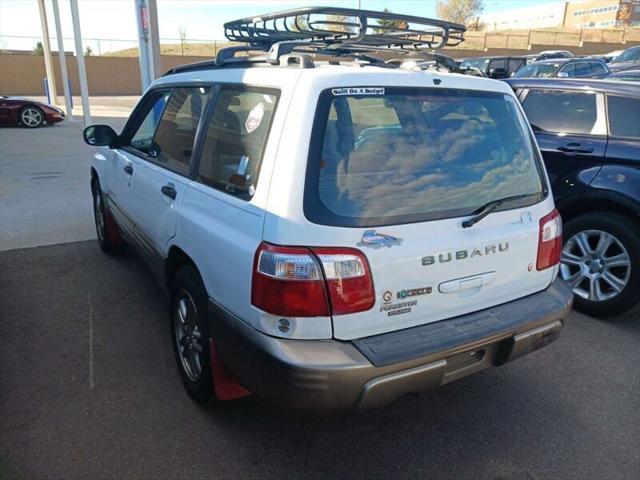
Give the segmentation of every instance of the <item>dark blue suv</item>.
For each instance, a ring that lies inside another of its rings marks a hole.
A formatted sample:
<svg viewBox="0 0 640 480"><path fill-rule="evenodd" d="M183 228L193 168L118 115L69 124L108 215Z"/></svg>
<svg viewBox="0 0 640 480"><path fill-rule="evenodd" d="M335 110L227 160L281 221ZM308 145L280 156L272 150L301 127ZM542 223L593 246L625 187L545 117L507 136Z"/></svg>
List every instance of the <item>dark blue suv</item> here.
<svg viewBox="0 0 640 480"><path fill-rule="evenodd" d="M534 132L548 171L556 204L564 220L564 245L559 273L574 291L576 308L594 316L611 316L630 309L640 298L640 89L637 85L603 80L511 79L507 81L516 92Z"/></svg>

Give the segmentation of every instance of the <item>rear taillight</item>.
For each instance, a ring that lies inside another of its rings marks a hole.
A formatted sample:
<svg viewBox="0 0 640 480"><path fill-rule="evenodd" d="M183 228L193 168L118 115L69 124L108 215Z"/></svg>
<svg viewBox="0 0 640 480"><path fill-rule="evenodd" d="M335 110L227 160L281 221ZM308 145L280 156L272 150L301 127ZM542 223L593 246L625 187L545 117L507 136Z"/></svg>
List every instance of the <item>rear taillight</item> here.
<svg viewBox="0 0 640 480"><path fill-rule="evenodd" d="M374 305L375 297L371 275L366 257L358 250L346 248L324 248L282 247L262 242L256 253L252 283L252 305L275 315L304 317L338 315L368 310Z"/></svg>
<svg viewBox="0 0 640 480"><path fill-rule="evenodd" d="M331 304L331 311L333 315L339 315L359 312L371 309L375 302L375 297L372 278L367 259L361 251L348 248L313 248L312 250L321 263Z"/></svg>
<svg viewBox="0 0 640 480"><path fill-rule="evenodd" d="M562 247L562 222L561 217L558 211L554 209L551 213L541 218L539 224L539 238L537 258L537 270L543 270L554 266L560 262L560 258Z"/></svg>

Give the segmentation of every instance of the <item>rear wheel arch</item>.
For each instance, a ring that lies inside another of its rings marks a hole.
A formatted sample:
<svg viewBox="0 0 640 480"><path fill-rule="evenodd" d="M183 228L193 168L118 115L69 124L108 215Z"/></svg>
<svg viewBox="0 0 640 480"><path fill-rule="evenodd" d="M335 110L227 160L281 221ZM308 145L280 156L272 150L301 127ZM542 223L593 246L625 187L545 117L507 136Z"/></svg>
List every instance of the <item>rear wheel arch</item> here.
<svg viewBox="0 0 640 480"><path fill-rule="evenodd" d="M196 263L184 250L174 244L170 248L165 261L165 279L167 288L170 290L173 279L180 268L188 265L193 266L200 276L202 278Z"/></svg>
<svg viewBox="0 0 640 480"><path fill-rule="evenodd" d="M591 197L578 199L574 202L559 207L562 218L565 223L584 214L599 213L610 213L624 216L640 227L640 206L634 207L631 202L625 199L619 199L611 196L603 197Z"/></svg>

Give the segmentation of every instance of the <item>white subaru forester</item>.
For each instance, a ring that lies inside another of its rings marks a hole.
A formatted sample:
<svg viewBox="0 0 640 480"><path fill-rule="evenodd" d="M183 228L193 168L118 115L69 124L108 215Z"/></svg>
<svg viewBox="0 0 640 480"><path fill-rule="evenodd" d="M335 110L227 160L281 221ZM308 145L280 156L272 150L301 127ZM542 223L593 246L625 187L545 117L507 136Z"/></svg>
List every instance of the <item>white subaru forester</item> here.
<svg viewBox="0 0 640 480"><path fill-rule="evenodd" d="M465 27L440 21L384 13L332 8L309 8L231 22L225 26L230 39L250 44L221 52L216 60L177 68L151 84L120 134L101 124L85 129L85 141L100 148L92 158L91 179L98 239L103 250L117 253L126 242L140 253L171 297L171 329L178 365L188 391L200 401L233 399L252 392L276 404L301 409L340 410L384 405L405 394L441 385L493 365L501 365L555 341L572 306L572 292L557 278L562 228L535 140L512 90L502 82L443 71L437 67L426 70L378 59L370 52L459 43ZM234 56L250 49L264 50L262 56ZM398 20L391 29L379 20Z"/></svg>

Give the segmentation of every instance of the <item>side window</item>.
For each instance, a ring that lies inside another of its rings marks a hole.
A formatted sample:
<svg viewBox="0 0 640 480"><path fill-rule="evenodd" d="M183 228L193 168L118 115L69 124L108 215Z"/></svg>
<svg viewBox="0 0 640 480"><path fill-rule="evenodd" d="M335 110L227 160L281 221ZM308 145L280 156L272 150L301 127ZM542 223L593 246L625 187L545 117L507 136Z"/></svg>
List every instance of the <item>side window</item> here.
<svg viewBox="0 0 640 480"><path fill-rule="evenodd" d="M552 90L530 90L523 102L523 107L534 131L543 132L571 133L578 134L596 134L600 128L600 122L598 122L598 114L596 94L591 92L583 92Z"/></svg>
<svg viewBox="0 0 640 480"><path fill-rule="evenodd" d="M160 91L152 93L152 96L147 104L147 112L140 124L137 127L129 143L130 147L146 155L150 154L154 134L170 93L168 89L167 91Z"/></svg>
<svg viewBox="0 0 640 480"><path fill-rule="evenodd" d="M208 87L179 87L174 89L167 102L153 138L153 143L149 154L154 162L175 172L184 175L188 175L190 167L190 160L197 127L208 97Z"/></svg>
<svg viewBox="0 0 640 480"><path fill-rule="evenodd" d="M607 98L610 132L612 136L621 137L628 137L640 139L640 99L609 95Z"/></svg>
<svg viewBox="0 0 640 480"><path fill-rule="evenodd" d="M591 68L589 63L585 62L580 62L582 63L576 63L575 66L575 76L578 77L583 77L591 75Z"/></svg>
<svg viewBox="0 0 640 480"><path fill-rule="evenodd" d="M272 89L230 87L222 88L208 126L199 166L197 180L202 183L227 192L245 199L250 199L255 192L261 163L273 116L277 105L278 94Z"/></svg>
<svg viewBox="0 0 640 480"><path fill-rule="evenodd" d="M503 58L499 60L492 60L490 63L490 69L506 69L506 62Z"/></svg>
<svg viewBox="0 0 640 480"><path fill-rule="evenodd" d="M605 73L606 70L602 63L596 62L594 62L590 64L591 66L592 73L595 74Z"/></svg>
<svg viewBox="0 0 640 480"><path fill-rule="evenodd" d="M571 63L566 65L561 68L560 72L568 74L567 75L567 77L574 77L576 76L575 69L575 65L577 64Z"/></svg>
<svg viewBox="0 0 640 480"><path fill-rule="evenodd" d="M509 62L509 68L508 70L510 74L515 72L525 65L525 61L520 59L510 59Z"/></svg>

